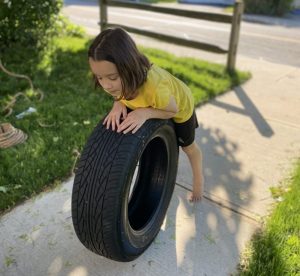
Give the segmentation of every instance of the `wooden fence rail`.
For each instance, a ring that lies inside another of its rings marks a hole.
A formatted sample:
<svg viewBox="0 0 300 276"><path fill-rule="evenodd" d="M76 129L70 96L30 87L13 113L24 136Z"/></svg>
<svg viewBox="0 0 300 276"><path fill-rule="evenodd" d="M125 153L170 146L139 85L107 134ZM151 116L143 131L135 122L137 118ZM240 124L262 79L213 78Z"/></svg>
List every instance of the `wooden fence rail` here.
<svg viewBox="0 0 300 276"><path fill-rule="evenodd" d="M126 1L112 0L99 0L100 12L100 25L101 31L109 27L114 27L118 26L130 32L139 34L179 45L198 49L219 54L228 54L227 59L227 71L234 71L235 67L237 50L240 30L241 18L243 11L243 4L242 0L235 0L233 15L220 14L197 11L186 10L163 7L147 4ZM229 46L228 50L215 45L197 41L186 39L176 37L164 34L149 31L123 25L110 23L108 21L107 10L108 6L138 9L184 17L216 22L221 23L226 23L231 24Z"/></svg>

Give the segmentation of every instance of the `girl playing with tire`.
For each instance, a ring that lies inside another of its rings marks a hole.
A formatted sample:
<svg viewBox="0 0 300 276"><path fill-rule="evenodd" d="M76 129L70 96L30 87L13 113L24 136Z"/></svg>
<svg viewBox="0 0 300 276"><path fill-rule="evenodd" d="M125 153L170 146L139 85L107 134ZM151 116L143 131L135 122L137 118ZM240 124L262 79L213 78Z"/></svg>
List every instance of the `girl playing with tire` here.
<svg viewBox="0 0 300 276"><path fill-rule="evenodd" d="M125 134L129 132L135 133L143 124L146 120L154 118L163 119L173 119L175 126L175 130L178 142L182 149L187 155L191 165L193 174L193 191L190 197L190 201L197 201L202 198L203 192L202 152L194 140L195 136L195 130L198 126L197 120L194 109L194 103L192 94L189 88L181 81L165 70L150 62L144 55L140 53L131 37L121 28L105 29L95 38L90 47L88 53L90 67L94 77L96 87L101 87L115 99L114 103L110 112L104 120L107 129L111 127L113 131L122 132ZM133 111L127 113L128 109Z"/></svg>

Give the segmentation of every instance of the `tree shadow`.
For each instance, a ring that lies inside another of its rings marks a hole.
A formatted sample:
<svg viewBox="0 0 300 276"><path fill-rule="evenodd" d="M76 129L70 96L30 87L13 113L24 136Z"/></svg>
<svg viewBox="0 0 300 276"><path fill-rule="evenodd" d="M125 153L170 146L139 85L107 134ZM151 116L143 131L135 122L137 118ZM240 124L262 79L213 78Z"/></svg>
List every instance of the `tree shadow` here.
<svg viewBox="0 0 300 276"><path fill-rule="evenodd" d="M201 122L196 132L196 136L195 140L200 147L204 156L203 161L203 168L205 179L205 191L208 195L211 194L218 193L218 196L229 202L233 202L238 205L246 205L250 202L252 197L251 192L251 188L253 177L250 173L245 177L241 177L240 174L242 167L241 163L235 156L239 148L238 144L227 137L220 128L213 129L211 128L206 128ZM180 156L182 166L177 177L177 182L190 189L192 181L191 172L188 161L185 155Z"/></svg>
<svg viewBox="0 0 300 276"><path fill-rule="evenodd" d="M187 256L182 266L189 266L193 273L188 275L205 275L205 272L211 271L211 275L227 275L231 273L235 270L236 262L239 258L243 239L242 233L256 227L256 223L249 221L241 215L244 211L242 206L246 206L252 201L252 194L251 189L253 181L253 177L250 173L246 176L241 176L239 172L242 168L241 162L236 157L236 153L239 148L237 143L233 141L222 132L221 128L214 129L205 127L201 122L197 130L196 141L201 148L204 156L203 169L205 177L205 197L202 203L199 204L193 212L195 220L195 238L191 240L187 243L185 248ZM183 154L180 156L181 162L181 167L177 178L177 182L187 189L191 191L191 171L189 167L187 158ZM187 209L190 204L188 201L184 200Z"/></svg>

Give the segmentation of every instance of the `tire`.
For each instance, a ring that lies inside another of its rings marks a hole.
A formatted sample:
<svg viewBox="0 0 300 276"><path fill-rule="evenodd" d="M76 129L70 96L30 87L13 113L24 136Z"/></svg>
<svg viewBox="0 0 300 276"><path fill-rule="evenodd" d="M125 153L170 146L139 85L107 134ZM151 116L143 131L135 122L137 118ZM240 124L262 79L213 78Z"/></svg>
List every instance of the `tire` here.
<svg viewBox="0 0 300 276"><path fill-rule="evenodd" d="M163 222L173 192L176 179L178 160L178 145L172 121L152 119L146 121L142 127L134 134L123 134L108 130L100 123L94 130L85 147L78 163L73 186L72 197L72 218L75 231L77 236L84 246L95 253L114 260L125 262L131 261L138 257L147 249L158 233Z"/></svg>

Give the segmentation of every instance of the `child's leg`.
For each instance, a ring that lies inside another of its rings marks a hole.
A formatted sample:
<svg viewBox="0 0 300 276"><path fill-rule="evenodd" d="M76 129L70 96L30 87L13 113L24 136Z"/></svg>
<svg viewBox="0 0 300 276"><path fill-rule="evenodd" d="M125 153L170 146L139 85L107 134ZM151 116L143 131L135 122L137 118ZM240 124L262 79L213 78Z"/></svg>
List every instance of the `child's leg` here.
<svg viewBox="0 0 300 276"><path fill-rule="evenodd" d="M201 200L201 199L203 195L203 189L204 181L202 169L202 154L200 149L196 142L194 141L191 145L184 147L182 147L182 149L187 155L189 159L192 168L193 176L193 190L192 194L190 198L191 201L196 201Z"/></svg>

